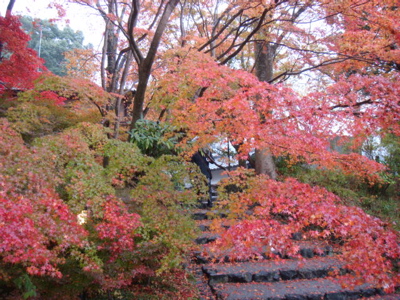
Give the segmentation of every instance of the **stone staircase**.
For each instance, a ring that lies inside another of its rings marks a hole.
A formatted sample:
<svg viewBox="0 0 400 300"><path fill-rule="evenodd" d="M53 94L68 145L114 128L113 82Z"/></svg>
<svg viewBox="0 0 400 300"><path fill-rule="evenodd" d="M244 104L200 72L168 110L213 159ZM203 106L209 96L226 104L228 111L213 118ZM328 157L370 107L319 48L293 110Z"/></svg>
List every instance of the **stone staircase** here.
<svg viewBox="0 0 400 300"><path fill-rule="evenodd" d="M250 300L261 299L276 300L280 299L291 300L315 300L319 299L332 300L361 299L366 298L372 300L389 300L400 299L400 294L385 295L383 291L367 284L359 285L353 288L345 287L337 280L328 277L331 271L335 270L342 276L350 276L349 271L344 268L345 263L336 256L338 250L320 241L305 241L296 235L292 238L298 245L301 259L287 258L276 261L264 258L256 261L226 262L213 263L212 254L203 256L204 250L193 253L191 269L197 280L197 286L201 294L201 299L236 300ZM219 236L209 231L209 212L218 213L213 207L213 203L207 205L202 203L199 209L194 212L193 216L203 233L195 241L201 247L216 240ZM212 202L217 201L216 187L212 186Z"/></svg>

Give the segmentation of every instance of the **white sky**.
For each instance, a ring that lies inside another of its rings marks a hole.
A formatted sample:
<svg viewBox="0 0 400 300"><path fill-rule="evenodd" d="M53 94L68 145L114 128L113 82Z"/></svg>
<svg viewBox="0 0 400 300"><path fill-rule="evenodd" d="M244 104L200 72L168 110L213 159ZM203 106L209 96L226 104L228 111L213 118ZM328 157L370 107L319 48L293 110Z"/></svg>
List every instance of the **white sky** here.
<svg viewBox="0 0 400 300"><path fill-rule="evenodd" d="M98 49L102 38L103 26L103 20L98 16L94 14L93 10L81 5L68 3L66 1L62 1L66 11L66 17L69 21L69 25L74 31L79 30L83 32L85 39L84 44L92 43L95 49ZM16 0L14 6L12 13L14 15L27 15L36 18L47 19L58 18L57 11L53 8L48 8L48 5L53 1L49 0L36 0L32 1L20 0ZM9 1L7 0L0 0L0 15L5 16L7 6ZM57 25L62 28L65 24L65 20L57 23Z"/></svg>

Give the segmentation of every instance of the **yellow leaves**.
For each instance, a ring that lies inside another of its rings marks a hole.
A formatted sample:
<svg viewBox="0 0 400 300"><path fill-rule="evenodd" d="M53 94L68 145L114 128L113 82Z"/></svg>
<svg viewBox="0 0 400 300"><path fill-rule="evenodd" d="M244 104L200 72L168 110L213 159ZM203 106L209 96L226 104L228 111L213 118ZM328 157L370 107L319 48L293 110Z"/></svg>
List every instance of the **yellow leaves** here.
<svg viewBox="0 0 400 300"><path fill-rule="evenodd" d="M93 49L74 49L64 53L67 62L66 67L68 76L75 78L86 79L94 81L96 80L97 73L100 68L100 62L97 58L97 54L95 53Z"/></svg>

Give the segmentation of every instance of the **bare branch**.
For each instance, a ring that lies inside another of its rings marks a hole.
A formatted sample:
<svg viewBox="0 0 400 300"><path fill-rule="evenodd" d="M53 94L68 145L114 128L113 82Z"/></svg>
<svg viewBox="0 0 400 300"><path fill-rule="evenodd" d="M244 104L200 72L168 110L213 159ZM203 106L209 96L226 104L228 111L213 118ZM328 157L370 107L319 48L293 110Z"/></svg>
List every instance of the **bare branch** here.
<svg viewBox="0 0 400 300"><path fill-rule="evenodd" d="M236 31L236 34L233 39L230 46L221 54L216 58L219 60L222 58L234 48L237 47L239 47L243 44L241 43L237 44L235 44L235 43L240 36L245 30L246 32L247 27L251 27L249 26L258 21L254 18L243 21L235 30L232 31ZM227 35L223 40L223 41L229 37ZM222 42L222 41L217 45L218 47ZM245 43L249 42L247 41L246 41L242 43Z"/></svg>
<svg viewBox="0 0 400 300"><path fill-rule="evenodd" d="M231 17L225 25L221 27L217 34L216 34L209 40L204 44L201 46L200 46L198 50L201 51L216 40L225 30L235 19L243 13L243 10L239 10L235 15ZM218 19L218 23L220 22Z"/></svg>
<svg viewBox="0 0 400 300"><path fill-rule="evenodd" d="M355 103L355 104L350 105L340 104L329 107L330 110L333 110L339 108L345 108L356 107L360 107L364 105L368 105L376 103L377 102L372 101L371 99L367 99L367 100Z"/></svg>
<svg viewBox="0 0 400 300"><path fill-rule="evenodd" d="M343 62L350 59L351 58L340 58L342 59L336 58L338 59L333 59L325 61L322 62L316 65L300 70L301 71L291 72L287 71L283 72L277 76L268 81L268 83L272 83L280 78L284 77L284 79L280 81L285 81L289 76L298 75L299 75L305 72L325 66L338 63Z"/></svg>
<svg viewBox="0 0 400 300"><path fill-rule="evenodd" d="M129 43L135 59L138 65L139 65L143 62L144 58L137 44L133 35L134 28L136 27L137 22L140 10L140 5L139 0L132 0L132 9L130 13L127 26Z"/></svg>
<svg viewBox="0 0 400 300"><path fill-rule="evenodd" d="M164 0L162 0L162 1L159 6L156 14L153 20L153 21L148 28L148 31L152 30L153 27L156 23L162 11L162 9L164 5ZM138 37L138 42L142 41L148 34L146 33L139 38Z"/></svg>
<svg viewBox="0 0 400 300"><path fill-rule="evenodd" d="M237 55L243 48L247 42L249 42L254 35L255 34L260 30L268 12L271 10L269 9L265 9L262 14L257 25L246 38L242 44L231 54L221 62L220 61L220 65L224 65L225 64Z"/></svg>

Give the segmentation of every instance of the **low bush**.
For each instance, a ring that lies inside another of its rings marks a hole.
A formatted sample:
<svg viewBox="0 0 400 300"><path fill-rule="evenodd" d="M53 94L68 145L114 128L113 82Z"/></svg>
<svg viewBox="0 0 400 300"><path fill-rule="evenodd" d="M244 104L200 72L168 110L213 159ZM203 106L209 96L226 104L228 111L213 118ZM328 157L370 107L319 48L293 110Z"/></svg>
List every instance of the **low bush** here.
<svg viewBox="0 0 400 300"><path fill-rule="evenodd" d="M0 118L0 233L3 238L0 242L0 292L5 295L48 299L61 296L65 299L78 297L97 298L104 292L111 295L120 292L138 294L137 286L147 286L150 292L152 286L155 294L165 292L170 295L190 294L195 292L182 287L180 280L163 281L163 278L172 278L179 273L181 280L187 277L182 269L185 256L190 249L195 232L193 222L185 211L195 204L200 191L187 189L185 183L189 183L196 173L195 166L175 156L162 156L156 159L143 155L134 144L107 139L103 127L83 122L75 127L71 127L59 133L37 138L28 146L7 120ZM116 197L123 189L128 190L127 198ZM108 164L103 165L104 157L108 157Z"/></svg>

